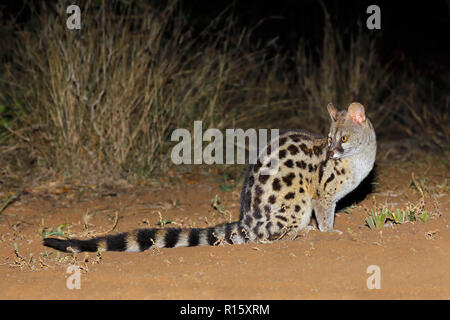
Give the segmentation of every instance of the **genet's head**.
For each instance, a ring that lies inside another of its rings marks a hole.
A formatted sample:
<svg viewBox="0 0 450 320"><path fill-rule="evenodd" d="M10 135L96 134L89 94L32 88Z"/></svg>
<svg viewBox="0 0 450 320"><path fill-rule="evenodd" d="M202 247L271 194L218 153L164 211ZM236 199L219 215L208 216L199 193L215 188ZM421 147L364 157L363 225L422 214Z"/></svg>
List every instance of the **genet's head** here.
<svg viewBox="0 0 450 320"><path fill-rule="evenodd" d="M346 157L361 152L365 146L364 144L368 142L368 130L370 125L368 120L366 118L364 106L359 103L355 102L350 104L347 110L339 111L330 103L327 107L329 113L332 121L330 131L328 135L328 145L329 149L328 156L334 159Z"/></svg>

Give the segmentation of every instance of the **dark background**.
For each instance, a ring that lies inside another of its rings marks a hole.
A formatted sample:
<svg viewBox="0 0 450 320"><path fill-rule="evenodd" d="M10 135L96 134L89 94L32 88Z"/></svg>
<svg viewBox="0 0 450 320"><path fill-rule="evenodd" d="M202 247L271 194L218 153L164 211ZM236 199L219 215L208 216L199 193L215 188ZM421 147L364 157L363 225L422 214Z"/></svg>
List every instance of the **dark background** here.
<svg viewBox="0 0 450 320"><path fill-rule="evenodd" d="M420 69L425 76L433 77L438 73L448 72L450 68L450 1L443 0L423 1L404 1L326 0L324 3L331 17L333 23L343 30L344 39L360 29L376 36L379 51L384 62L394 60L394 63L401 64L408 68ZM324 16L319 0L243 0L239 1L217 0L182 0L180 2L194 30L199 33L214 18L226 9L232 10L239 26L251 27L261 22L253 33L253 41L267 41L278 36L277 43L282 50L295 50L300 39L306 39L313 47L321 44ZM3 2L0 6L2 20L12 19L21 24L26 24L29 20L31 7L36 7L39 11L42 5L37 2L21 0ZM365 9L372 4L378 5L381 10L381 30L369 30L365 27L368 16ZM132 4L125 1L118 1L120 10ZM150 2L155 5L161 5L167 1L136 1L135 4L141 2Z"/></svg>

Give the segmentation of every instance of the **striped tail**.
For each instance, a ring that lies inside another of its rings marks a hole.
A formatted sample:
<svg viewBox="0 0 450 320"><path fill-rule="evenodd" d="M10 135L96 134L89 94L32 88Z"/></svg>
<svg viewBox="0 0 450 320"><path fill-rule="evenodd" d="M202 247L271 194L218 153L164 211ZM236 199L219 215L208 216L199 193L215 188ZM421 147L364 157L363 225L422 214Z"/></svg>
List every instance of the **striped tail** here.
<svg viewBox="0 0 450 320"><path fill-rule="evenodd" d="M65 252L81 252L85 251L89 252L106 251L117 251L140 252L154 247L163 248L168 248L184 246L189 247L203 245L217 245L222 243L235 244L240 244L248 241L247 234L239 222L233 222L231 223L224 223L214 227L185 229L179 228L168 228L160 229L156 228L148 229L139 229L129 232L119 233L119 234L97 237L87 240L72 239L64 240L53 238L45 238L43 244L46 246Z"/></svg>

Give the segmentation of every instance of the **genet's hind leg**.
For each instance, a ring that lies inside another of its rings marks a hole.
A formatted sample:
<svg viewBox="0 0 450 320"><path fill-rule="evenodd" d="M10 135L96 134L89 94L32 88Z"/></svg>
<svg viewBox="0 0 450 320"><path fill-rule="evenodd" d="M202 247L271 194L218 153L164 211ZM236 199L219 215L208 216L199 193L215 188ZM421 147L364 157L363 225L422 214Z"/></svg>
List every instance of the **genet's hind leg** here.
<svg viewBox="0 0 450 320"><path fill-rule="evenodd" d="M299 220L297 231L299 231L303 230L307 231L309 230L308 226L310 225L313 207L312 209L312 203L310 198L309 197L305 197L298 203L299 204L293 207L296 211L299 206L300 208L296 213Z"/></svg>
<svg viewBox="0 0 450 320"><path fill-rule="evenodd" d="M306 197L293 199L293 200L282 204L282 207L278 211L274 213L270 223L267 225L271 225L271 238L278 239L286 237L288 239L294 239L298 236L299 232L307 231L307 227L310 222L312 214L312 207L310 198Z"/></svg>

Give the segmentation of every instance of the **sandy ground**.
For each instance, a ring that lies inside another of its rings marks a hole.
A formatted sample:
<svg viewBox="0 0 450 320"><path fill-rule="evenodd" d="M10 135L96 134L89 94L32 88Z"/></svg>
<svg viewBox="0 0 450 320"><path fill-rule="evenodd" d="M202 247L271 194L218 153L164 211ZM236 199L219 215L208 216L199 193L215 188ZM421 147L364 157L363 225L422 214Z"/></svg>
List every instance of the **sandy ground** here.
<svg viewBox="0 0 450 320"><path fill-rule="evenodd" d="M42 234L59 234L85 238L107 232L114 233L141 227L158 227L157 222L172 222L163 227L205 227L221 222L238 219L240 179L223 181L214 170L183 174L172 172L166 177L137 186L110 188L95 186L76 187L53 183L29 188L18 200L8 206L0 215L0 299L450 299L450 197L448 193L449 168L447 159L388 163L379 162L375 174L341 205L336 217L335 228L341 230L343 235L311 231L293 240L282 240L269 244L223 245L214 247L204 247L151 250L140 253L64 254L42 246ZM418 184L424 193L425 207L431 217L428 221L389 225L381 230L370 230L365 223L369 211L375 207L406 208L408 204L419 205L422 197L413 180ZM80 268L80 289L69 289L67 267L74 264ZM371 265L379 266L381 289L367 289L367 279L372 275L366 271ZM211 204L216 195L220 198L220 204ZM8 192L0 193L2 201L7 198Z"/></svg>

